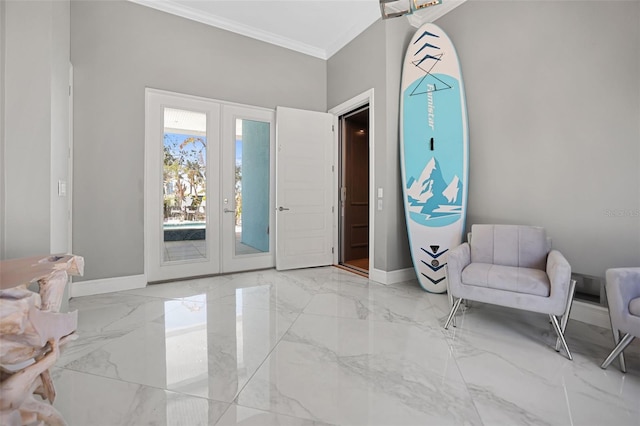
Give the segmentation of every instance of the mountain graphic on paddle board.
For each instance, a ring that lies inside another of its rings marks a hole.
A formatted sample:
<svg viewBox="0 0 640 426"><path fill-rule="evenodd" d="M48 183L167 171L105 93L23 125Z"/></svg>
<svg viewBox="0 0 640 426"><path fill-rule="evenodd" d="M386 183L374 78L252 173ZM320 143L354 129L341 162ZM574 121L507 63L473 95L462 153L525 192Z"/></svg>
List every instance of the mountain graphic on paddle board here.
<svg viewBox="0 0 640 426"><path fill-rule="evenodd" d="M439 162L433 156L428 162L418 178L411 176L407 183L407 194L410 212L423 214L427 218L433 218L461 214L462 202L461 196L462 192L462 184L458 176L454 176L451 181L447 184L443 177Z"/></svg>

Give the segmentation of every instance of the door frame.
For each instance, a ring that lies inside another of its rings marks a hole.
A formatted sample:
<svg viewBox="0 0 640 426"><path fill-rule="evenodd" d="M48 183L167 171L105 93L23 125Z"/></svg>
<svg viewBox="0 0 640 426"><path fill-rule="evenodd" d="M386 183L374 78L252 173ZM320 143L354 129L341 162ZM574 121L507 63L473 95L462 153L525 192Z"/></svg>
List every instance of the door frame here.
<svg viewBox="0 0 640 426"><path fill-rule="evenodd" d="M339 241L338 250L338 264L347 267L354 267L346 261L348 232L345 226L347 221L349 208L345 203L349 197L353 195L354 190L353 186L345 185L349 171L353 166L347 164L347 153L349 150L349 135L347 129L347 120L354 115L362 112L369 111L370 105L366 104L349 112L338 116L339 122L338 135L338 139L340 146L338 169L338 183L339 199L337 200L339 212L338 217L339 224L337 224ZM370 193L369 187L371 182L367 182L367 199ZM369 242L369 235L367 235L367 258L369 258L368 244ZM345 194L341 193L341 189L346 186L348 189ZM367 158L369 155L369 141L367 137ZM369 131L369 126L367 121L367 135ZM367 171L368 173L369 162L367 162ZM341 200L346 194L346 200ZM369 215L369 209L366 214ZM367 219L367 228L369 223Z"/></svg>
<svg viewBox="0 0 640 426"><path fill-rule="evenodd" d="M66 189L68 216L67 221L68 225L67 236L68 239L67 246L68 253L73 253L73 178L74 146L74 133L73 129L74 123L74 72L72 63L69 62L69 131L67 164L67 174Z"/></svg>
<svg viewBox="0 0 640 426"><path fill-rule="evenodd" d="M337 131L334 132L334 165L339 165L340 147L340 136L339 117L357 109L367 104L369 105L369 277L374 268L375 236L376 190L375 173L375 146L374 89L372 88L348 100L329 110L334 117L334 127ZM334 210L334 247L339 247L340 241L339 229L338 222L339 224L340 207ZM338 202L340 195L340 182L339 173L334 173L334 201ZM339 264L339 250L334 250L334 264Z"/></svg>

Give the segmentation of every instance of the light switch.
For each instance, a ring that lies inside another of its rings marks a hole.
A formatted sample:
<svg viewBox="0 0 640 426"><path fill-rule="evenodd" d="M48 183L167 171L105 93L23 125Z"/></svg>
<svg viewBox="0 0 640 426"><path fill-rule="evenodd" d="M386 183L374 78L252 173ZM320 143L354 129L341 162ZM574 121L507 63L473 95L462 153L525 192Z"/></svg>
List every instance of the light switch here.
<svg viewBox="0 0 640 426"><path fill-rule="evenodd" d="M58 196L61 197L65 197L67 194L67 185L66 181L60 180L58 182Z"/></svg>
<svg viewBox="0 0 640 426"><path fill-rule="evenodd" d="M379 198L383 198L383 189L381 186L379 189L378 187L378 192L377 197Z"/></svg>
<svg viewBox="0 0 640 426"><path fill-rule="evenodd" d="M377 206L377 210L380 211L382 210L383 203L382 199L378 199Z"/></svg>

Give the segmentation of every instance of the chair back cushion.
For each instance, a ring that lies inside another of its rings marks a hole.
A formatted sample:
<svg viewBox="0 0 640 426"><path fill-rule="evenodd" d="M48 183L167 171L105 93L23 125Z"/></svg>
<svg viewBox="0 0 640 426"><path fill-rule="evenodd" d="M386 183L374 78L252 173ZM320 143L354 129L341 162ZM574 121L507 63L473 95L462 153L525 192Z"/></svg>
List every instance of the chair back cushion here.
<svg viewBox="0 0 640 426"><path fill-rule="evenodd" d="M551 248L550 240L546 236L544 228L539 227L515 225L477 225L472 225L470 242L472 263L482 263L545 270L547 256Z"/></svg>

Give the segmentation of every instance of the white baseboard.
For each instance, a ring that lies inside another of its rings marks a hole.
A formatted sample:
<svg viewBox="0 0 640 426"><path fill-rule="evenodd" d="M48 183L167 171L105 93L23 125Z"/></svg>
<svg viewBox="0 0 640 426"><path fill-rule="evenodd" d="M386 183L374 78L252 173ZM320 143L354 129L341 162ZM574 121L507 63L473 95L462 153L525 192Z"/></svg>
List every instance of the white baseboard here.
<svg viewBox="0 0 640 426"><path fill-rule="evenodd" d="M608 309L604 307L581 301L574 299L570 314L570 319L571 319L609 329L611 328Z"/></svg>
<svg viewBox="0 0 640 426"><path fill-rule="evenodd" d="M71 283L70 290L70 297L77 297L94 295L129 290L143 288L147 286L147 279L145 274L141 274L139 275L127 276L110 278L93 280L76 282Z"/></svg>
<svg viewBox="0 0 640 426"><path fill-rule="evenodd" d="M411 280L416 278L416 276L414 268L409 268L392 271L384 271L373 268L369 271L369 279L377 282L383 284L392 284Z"/></svg>

